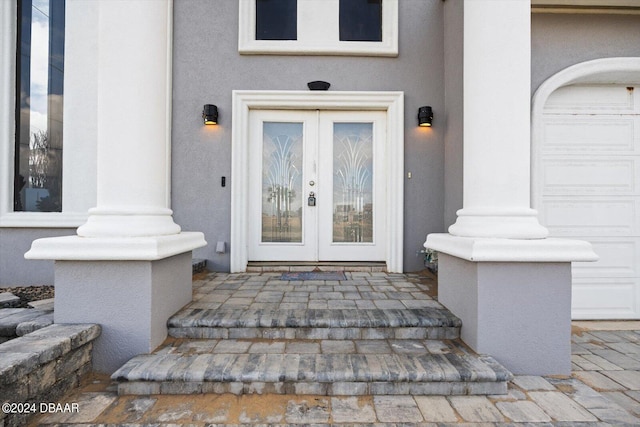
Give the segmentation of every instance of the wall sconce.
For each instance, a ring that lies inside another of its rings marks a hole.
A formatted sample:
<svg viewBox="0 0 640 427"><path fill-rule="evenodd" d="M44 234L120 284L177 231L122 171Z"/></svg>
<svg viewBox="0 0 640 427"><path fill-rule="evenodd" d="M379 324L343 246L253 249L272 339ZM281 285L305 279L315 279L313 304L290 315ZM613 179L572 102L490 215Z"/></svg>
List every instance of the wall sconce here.
<svg viewBox="0 0 640 427"><path fill-rule="evenodd" d="M313 91L325 91L329 89L330 85L330 83L325 81L313 81L307 83L308 88Z"/></svg>
<svg viewBox="0 0 640 427"><path fill-rule="evenodd" d="M218 121L218 109L216 105L209 104L205 104L203 109L202 116L205 125L217 125Z"/></svg>
<svg viewBox="0 0 640 427"><path fill-rule="evenodd" d="M430 127L432 126L433 116L433 112L431 107L429 106L423 106L419 108L418 113L418 122L420 127Z"/></svg>

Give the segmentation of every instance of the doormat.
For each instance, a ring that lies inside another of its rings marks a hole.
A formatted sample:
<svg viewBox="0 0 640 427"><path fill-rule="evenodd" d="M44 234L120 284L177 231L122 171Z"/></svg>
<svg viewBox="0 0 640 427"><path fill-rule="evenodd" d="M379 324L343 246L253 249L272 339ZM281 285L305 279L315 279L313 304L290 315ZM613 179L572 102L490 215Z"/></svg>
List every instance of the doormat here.
<svg viewBox="0 0 640 427"><path fill-rule="evenodd" d="M283 273L281 276L281 280L293 281L314 280L347 280L346 275L341 271L335 271L331 272L295 272Z"/></svg>

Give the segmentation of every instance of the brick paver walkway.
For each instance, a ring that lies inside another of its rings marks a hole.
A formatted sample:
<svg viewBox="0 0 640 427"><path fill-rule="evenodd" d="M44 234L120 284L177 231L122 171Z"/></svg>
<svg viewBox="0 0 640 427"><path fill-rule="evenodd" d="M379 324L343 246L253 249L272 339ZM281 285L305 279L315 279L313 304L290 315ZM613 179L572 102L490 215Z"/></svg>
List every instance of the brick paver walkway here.
<svg viewBox="0 0 640 427"><path fill-rule="evenodd" d="M37 420L44 425L100 425L109 424L150 425L189 425L193 426L255 424L283 425L287 424L324 425L332 424L405 425L477 425L488 426L527 425L588 426L640 426L640 330L628 330L628 323L619 322L619 330L587 330L576 327L572 336L574 373L569 377L516 376L509 384L508 394L484 396L369 396L333 397L314 395L214 395L208 394L177 396L173 395L117 396L115 385L105 376L93 376L83 388L65 397L60 403L79 403L80 412L47 415ZM326 301L327 308L338 300L358 302L365 292L377 292L373 290L338 291L326 289L322 292L333 292L332 300L309 294L292 296L287 289L282 294L260 297L260 290L239 289L250 280L243 276L224 276L227 283L237 277L240 286L227 292L207 292L207 286L215 286L206 280L195 283L193 307L208 308L213 304L250 308L253 304L304 304L308 307L315 301ZM390 275L363 274L364 282L380 280L413 283L420 277L394 275L394 280L389 280ZM398 288L380 291L372 301L399 300ZM348 292L359 292L359 298L347 298ZM257 275L275 281L274 275ZM307 286L332 286L325 283L311 284ZM435 299L428 297L429 304L438 304ZM255 301L264 298L274 301Z"/></svg>

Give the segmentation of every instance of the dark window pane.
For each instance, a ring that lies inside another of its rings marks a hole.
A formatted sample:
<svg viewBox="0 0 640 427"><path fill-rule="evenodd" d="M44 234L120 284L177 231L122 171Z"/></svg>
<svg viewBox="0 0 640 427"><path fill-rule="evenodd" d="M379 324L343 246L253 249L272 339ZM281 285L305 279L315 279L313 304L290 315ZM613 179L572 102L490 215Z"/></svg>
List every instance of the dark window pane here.
<svg viewBox="0 0 640 427"><path fill-rule="evenodd" d="M62 149L64 49L65 0L19 0L18 5L18 21L16 79L16 136L14 194L14 211L62 212Z"/></svg>
<svg viewBox="0 0 640 427"><path fill-rule="evenodd" d="M339 20L340 36L340 41L382 41L382 0L340 0Z"/></svg>
<svg viewBox="0 0 640 427"><path fill-rule="evenodd" d="M256 0L256 40L297 40L297 0Z"/></svg>

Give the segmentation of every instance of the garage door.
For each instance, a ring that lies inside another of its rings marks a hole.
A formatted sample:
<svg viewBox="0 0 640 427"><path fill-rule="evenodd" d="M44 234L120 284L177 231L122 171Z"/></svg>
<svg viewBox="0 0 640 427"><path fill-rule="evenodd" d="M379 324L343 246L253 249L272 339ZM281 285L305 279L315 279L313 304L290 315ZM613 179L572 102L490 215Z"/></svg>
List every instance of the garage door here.
<svg viewBox="0 0 640 427"><path fill-rule="evenodd" d="M600 260L594 263L575 263L573 270L573 294L572 315L574 319L640 319L640 87L616 85L577 85L563 87L552 94L545 107L543 118L543 141L536 153L534 206L539 210L541 222L550 230L551 236L587 240L591 242Z"/></svg>

